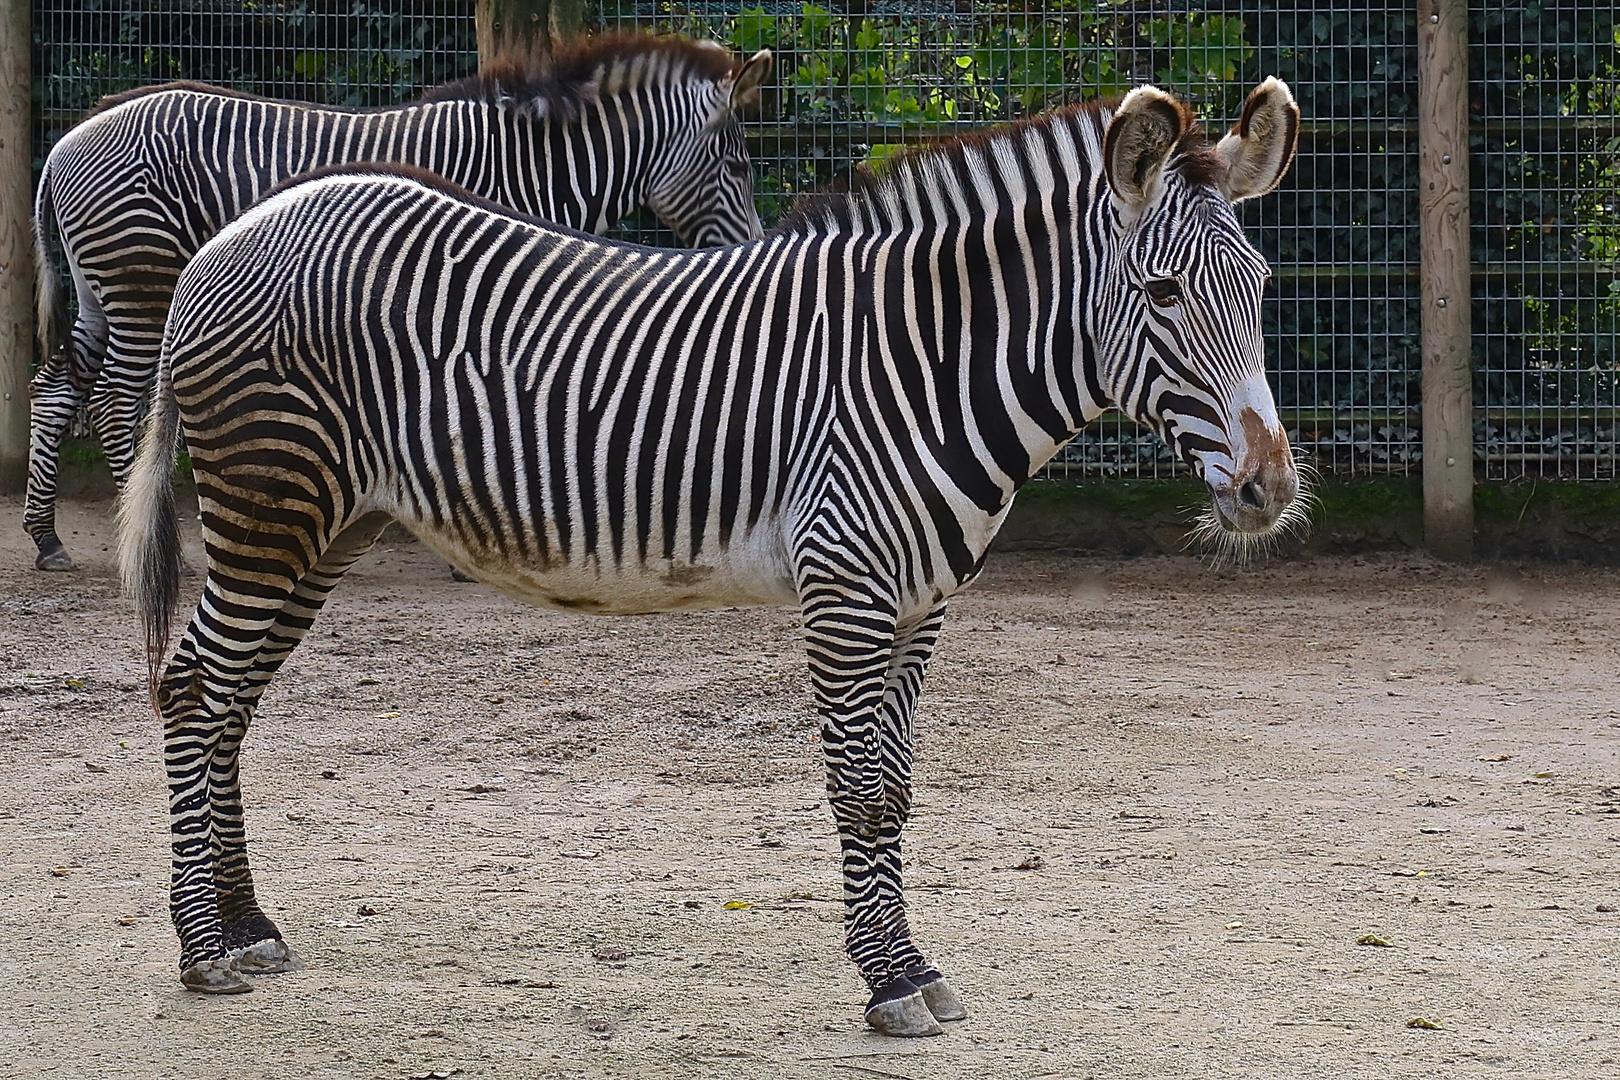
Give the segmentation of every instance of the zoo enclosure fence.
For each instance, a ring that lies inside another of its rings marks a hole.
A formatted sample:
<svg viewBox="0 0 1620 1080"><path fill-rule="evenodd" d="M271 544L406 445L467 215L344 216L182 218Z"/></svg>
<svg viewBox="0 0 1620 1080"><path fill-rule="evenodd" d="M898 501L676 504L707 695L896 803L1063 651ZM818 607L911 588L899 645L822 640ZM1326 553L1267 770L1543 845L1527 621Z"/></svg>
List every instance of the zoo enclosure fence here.
<svg viewBox="0 0 1620 1080"><path fill-rule="evenodd" d="M1036 3L755 0L680 3L609 0L582 6L586 28L664 30L711 37L738 51L773 48L777 66L749 131L762 213L768 224L801 193L841 181L853 168L929 140L1153 80L1185 96L1217 133L1233 120L1248 89L1269 73L1286 79L1305 117L1298 160L1278 193L1240 208L1244 224L1275 270L1263 317L1271 379L1290 437L1325 474L1417 473L1421 467L1416 4L1332 0L1058 0ZM1469 6L1474 458L1482 477L1614 480L1620 459L1620 79L1614 6L1583 0L1477 0ZM354 105L394 103L477 68L474 0L34 0L34 163L104 93L186 77L279 97ZM1114 413L1088 427L1047 469L1051 476L1153 478L1179 472L1160 440ZM621 225L618 235L651 243L675 242L647 215Z"/></svg>

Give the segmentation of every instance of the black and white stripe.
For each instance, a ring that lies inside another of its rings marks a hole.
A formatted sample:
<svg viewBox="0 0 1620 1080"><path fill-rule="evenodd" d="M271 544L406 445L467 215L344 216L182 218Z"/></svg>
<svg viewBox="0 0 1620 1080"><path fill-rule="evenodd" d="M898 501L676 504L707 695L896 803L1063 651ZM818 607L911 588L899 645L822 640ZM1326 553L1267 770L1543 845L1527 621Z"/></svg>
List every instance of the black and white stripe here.
<svg viewBox="0 0 1620 1080"><path fill-rule="evenodd" d="M1298 114L1284 85L1271 80L1255 91L1242 125L1213 149L1201 143L1180 103L1145 87L1114 109L1080 108L903 160L867 190L810 204L764 240L717 251L660 253L539 226L420 179L371 173L329 176L297 185L257 207L206 245L182 276L170 318L153 424L125 502L122 560L147 626L165 740L175 840L173 906L186 980L202 989L240 989L227 950L278 934L253 901L236 779L236 751L264 685L310 625L332 586L389 519L400 521L457 566L520 598L571 609L624 614L755 602L799 605L822 727L829 797L842 842L848 952L874 993L867 1017L882 1031L923 1035L963 1010L912 940L903 902L900 839L910 808L913 711L949 598L974 577L1018 487L1109 402L1156 426L1206 479L1228 529L1268 531L1298 490L1291 457L1265 382L1258 321L1266 268L1237 225L1230 201L1269 191L1289 164ZM169 474L182 429L197 473L209 567L201 603L159 680L177 577Z"/></svg>
<svg viewBox="0 0 1620 1080"><path fill-rule="evenodd" d="M719 45L676 38L608 36L550 59L537 74L503 69L439 89L412 105L363 111L260 99L191 83L147 88L109 99L54 147L43 169L35 210L44 365L33 386L31 446L25 527L35 541L42 570L74 567L53 527L59 443L83 400L120 485L134 453L134 432L155 368L165 314L177 274L195 251L223 225L288 178L334 163L389 162L416 165L517 210L589 232L602 232L645 203L687 244L714 247L760 236L747 148L735 110L753 101L772 61L768 50L737 67ZM79 315L68 341L63 291L48 257L47 228L56 224L79 298Z"/></svg>

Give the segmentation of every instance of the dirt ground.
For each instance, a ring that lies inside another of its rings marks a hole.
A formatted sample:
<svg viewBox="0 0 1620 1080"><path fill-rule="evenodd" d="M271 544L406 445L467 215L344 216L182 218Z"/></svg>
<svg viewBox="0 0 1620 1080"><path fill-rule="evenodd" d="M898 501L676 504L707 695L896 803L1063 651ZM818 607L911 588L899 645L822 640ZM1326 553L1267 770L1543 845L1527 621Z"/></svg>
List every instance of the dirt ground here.
<svg viewBox="0 0 1620 1080"><path fill-rule="evenodd" d="M414 541L386 541L358 567L266 697L243 764L259 896L312 966L230 999L181 991L166 908L167 839L158 727L148 711L132 616L113 579L109 504L66 504L62 532L85 568L72 576L36 573L14 499L0 513L0 1077L724 1077L728 1078L1613 1077L1620 1074L1620 575L1581 568L1453 568L1410 557L1282 562L1217 573L1192 560L1001 556L954 606L919 714L917 811L906 837L913 926L973 1012L935 1040L888 1041L863 1028L864 991L841 953L837 865L794 613L768 608L610 620L536 610L450 578L439 561Z"/></svg>

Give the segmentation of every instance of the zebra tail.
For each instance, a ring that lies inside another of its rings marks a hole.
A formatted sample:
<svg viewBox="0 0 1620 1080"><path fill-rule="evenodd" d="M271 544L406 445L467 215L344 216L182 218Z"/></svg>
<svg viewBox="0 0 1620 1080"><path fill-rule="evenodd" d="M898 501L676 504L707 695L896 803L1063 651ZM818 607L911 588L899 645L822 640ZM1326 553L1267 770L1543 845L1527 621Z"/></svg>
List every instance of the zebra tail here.
<svg viewBox="0 0 1620 1080"><path fill-rule="evenodd" d="M51 252L49 229L57 221L52 193L50 161L48 157L42 171L35 202L33 222L35 247L37 328L41 362L47 365L64 356L68 346L68 307L66 289L57 271Z"/></svg>
<svg viewBox="0 0 1620 1080"><path fill-rule="evenodd" d="M167 652L181 576L181 546L175 506L174 473L180 432L178 408L165 355L154 387L151 411L138 456L120 496L118 517L120 570L124 589L134 600L145 635L150 690L155 704L162 660Z"/></svg>

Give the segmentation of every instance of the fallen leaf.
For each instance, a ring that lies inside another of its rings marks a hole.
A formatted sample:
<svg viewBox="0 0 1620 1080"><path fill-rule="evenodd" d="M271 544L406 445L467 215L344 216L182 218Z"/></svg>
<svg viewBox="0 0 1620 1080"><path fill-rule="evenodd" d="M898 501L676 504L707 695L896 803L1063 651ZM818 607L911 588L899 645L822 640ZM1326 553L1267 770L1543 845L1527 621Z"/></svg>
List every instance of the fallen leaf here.
<svg viewBox="0 0 1620 1080"><path fill-rule="evenodd" d="M69 872L69 867L52 867L49 872L52 876L60 878L67 876Z"/></svg>
<svg viewBox="0 0 1620 1080"><path fill-rule="evenodd" d="M1225 924L1225 929L1229 931L1243 928L1244 924L1240 921L1236 921Z"/></svg>
<svg viewBox="0 0 1620 1080"><path fill-rule="evenodd" d="M1441 1023L1422 1016L1418 1016L1410 1019L1406 1022L1405 1026L1409 1028L1429 1030L1443 1030Z"/></svg>
<svg viewBox="0 0 1620 1080"><path fill-rule="evenodd" d="M86 685L82 680L67 677L64 681L64 687L72 689L84 689Z"/></svg>
<svg viewBox="0 0 1620 1080"><path fill-rule="evenodd" d="M1393 941L1387 938L1374 934L1366 934L1357 939L1356 944L1362 946L1387 947L1394 947Z"/></svg>
<svg viewBox="0 0 1620 1080"><path fill-rule="evenodd" d="M401 713L397 711L391 711L380 713L375 715L375 719L384 720L395 719L400 717Z"/></svg>
<svg viewBox="0 0 1620 1080"><path fill-rule="evenodd" d="M136 925L137 919L133 916L122 916L116 920L119 925L127 927Z"/></svg>
<svg viewBox="0 0 1620 1080"><path fill-rule="evenodd" d="M737 900L724 902L723 907L726 910L737 910L748 909L754 907L753 903Z"/></svg>
<svg viewBox="0 0 1620 1080"><path fill-rule="evenodd" d="M356 915L360 917L369 917L378 915L380 911L369 905L360 905L356 911Z"/></svg>
<svg viewBox="0 0 1620 1080"><path fill-rule="evenodd" d="M85 767L88 772L98 774L107 772L108 768L102 765L86 762Z"/></svg>
<svg viewBox="0 0 1620 1080"><path fill-rule="evenodd" d="M1484 762L1504 762L1510 760L1510 755L1506 754L1499 754L1499 755L1479 757L1477 760Z"/></svg>

